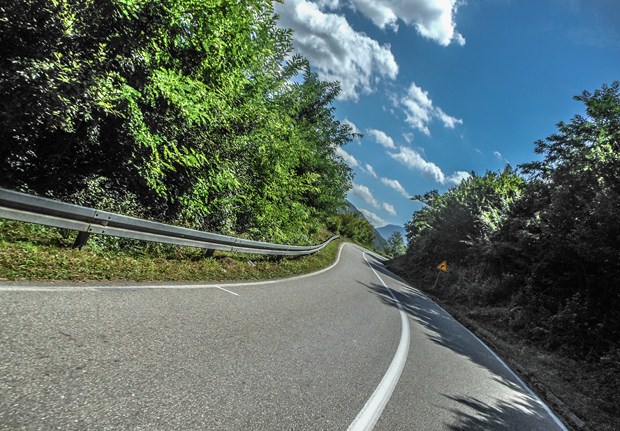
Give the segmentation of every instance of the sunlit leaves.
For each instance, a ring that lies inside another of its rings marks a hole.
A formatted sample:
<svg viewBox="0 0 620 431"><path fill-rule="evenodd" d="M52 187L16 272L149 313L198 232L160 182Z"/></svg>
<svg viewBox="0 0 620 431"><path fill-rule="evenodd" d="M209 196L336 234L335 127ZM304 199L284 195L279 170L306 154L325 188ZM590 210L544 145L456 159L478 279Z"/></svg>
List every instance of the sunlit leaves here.
<svg viewBox="0 0 620 431"><path fill-rule="evenodd" d="M121 195L127 191L138 198L148 214L194 227L231 233L248 232L265 239L308 242L322 220L338 209L350 184L350 170L335 155L335 148L351 140L351 130L334 119L331 103L340 90L337 84L321 82L301 57L291 55L291 32L277 27L271 0L56 0L10 0L0 5L0 148L2 185L58 196L76 195L94 178L107 178L105 184Z"/></svg>

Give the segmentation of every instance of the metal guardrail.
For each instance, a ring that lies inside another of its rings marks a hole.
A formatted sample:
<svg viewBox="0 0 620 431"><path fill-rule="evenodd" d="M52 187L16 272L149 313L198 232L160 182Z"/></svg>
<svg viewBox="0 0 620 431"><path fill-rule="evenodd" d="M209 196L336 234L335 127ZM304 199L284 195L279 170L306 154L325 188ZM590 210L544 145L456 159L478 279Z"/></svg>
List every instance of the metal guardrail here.
<svg viewBox="0 0 620 431"><path fill-rule="evenodd" d="M85 243L91 233L161 243L235 252L287 256L299 256L311 254L319 251L338 236L333 237L321 244L313 246L294 246L254 241L206 232L150 221L31 195L0 188L0 218L8 219L79 231L75 246L80 247Z"/></svg>

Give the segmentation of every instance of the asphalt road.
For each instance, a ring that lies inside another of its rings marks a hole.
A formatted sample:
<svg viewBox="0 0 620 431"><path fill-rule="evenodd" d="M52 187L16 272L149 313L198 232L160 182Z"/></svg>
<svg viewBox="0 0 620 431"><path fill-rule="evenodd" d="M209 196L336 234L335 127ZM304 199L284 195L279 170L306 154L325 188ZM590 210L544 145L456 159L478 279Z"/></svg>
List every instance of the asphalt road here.
<svg viewBox="0 0 620 431"><path fill-rule="evenodd" d="M368 429L395 430L546 430L565 429L555 417L489 349L429 299L385 270L377 258L352 245L344 245L337 266L315 275L272 283L228 284L196 286L46 285L0 285L0 429L106 429L321 430Z"/></svg>

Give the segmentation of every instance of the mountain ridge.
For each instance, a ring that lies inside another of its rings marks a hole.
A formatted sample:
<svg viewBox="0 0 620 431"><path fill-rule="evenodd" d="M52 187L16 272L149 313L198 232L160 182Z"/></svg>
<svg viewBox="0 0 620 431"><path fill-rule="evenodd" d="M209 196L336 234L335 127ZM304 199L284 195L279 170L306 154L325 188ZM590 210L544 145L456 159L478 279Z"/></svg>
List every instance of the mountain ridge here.
<svg viewBox="0 0 620 431"><path fill-rule="evenodd" d="M392 224L388 224L386 225L375 229L386 241L390 238L392 234L396 232L400 232L403 238L405 244L406 246L407 242L406 231L404 227L398 225Z"/></svg>

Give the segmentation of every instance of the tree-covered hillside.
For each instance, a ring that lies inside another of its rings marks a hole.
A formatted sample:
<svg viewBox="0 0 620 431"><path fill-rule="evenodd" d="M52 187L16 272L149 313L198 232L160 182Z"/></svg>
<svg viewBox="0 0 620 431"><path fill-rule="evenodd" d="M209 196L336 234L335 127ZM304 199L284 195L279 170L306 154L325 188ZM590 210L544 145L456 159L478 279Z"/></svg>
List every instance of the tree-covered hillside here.
<svg viewBox="0 0 620 431"><path fill-rule="evenodd" d="M541 155L541 160L525 164L517 172L508 166L503 172L489 172L482 176L475 175L443 194L434 191L415 197L426 204L407 225L409 248L401 266L413 279L421 277L431 286L436 274L435 264L447 259L450 272L440 280L438 294L451 300L486 307L505 307L504 323L514 332L546 348L577 359L585 359L607 367L611 376L620 371L620 211L620 84L616 82L591 93L586 92L575 98L585 105L586 116L577 115L568 123L559 122L557 132L546 139L537 142L535 152Z"/></svg>
<svg viewBox="0 0 620 431"><path fill-rule="evenodd" d="M0 186L40 194L206 230L242 234L273 241L306 242L321 229L327 219L343 205L351 178L351 171L335 151L353 138L351 127L335 120L331 104L339 92L339 84L320 81L305 59L291 55L291 32L278 28L271 1L263 0L58 0L6 0L0 8Z"/></svg>

